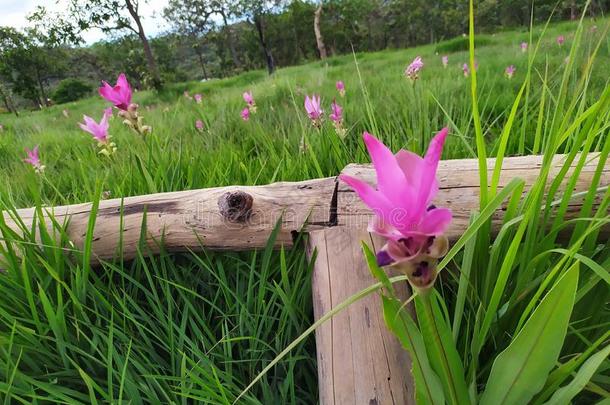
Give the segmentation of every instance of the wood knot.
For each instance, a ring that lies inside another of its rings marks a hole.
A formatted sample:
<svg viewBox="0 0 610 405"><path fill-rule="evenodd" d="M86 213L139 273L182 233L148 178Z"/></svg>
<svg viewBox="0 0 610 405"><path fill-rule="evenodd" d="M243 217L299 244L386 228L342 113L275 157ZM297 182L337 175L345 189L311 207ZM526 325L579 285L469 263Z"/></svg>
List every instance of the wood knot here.
<svg viewBox="0 0 610 405"><path fill-rule="evenodd" d="M253 203L253 197L247 193L241 191L225 192L219 199L218 202L219 211L224 218L232 222L244 222L250 217Z"/></svg>

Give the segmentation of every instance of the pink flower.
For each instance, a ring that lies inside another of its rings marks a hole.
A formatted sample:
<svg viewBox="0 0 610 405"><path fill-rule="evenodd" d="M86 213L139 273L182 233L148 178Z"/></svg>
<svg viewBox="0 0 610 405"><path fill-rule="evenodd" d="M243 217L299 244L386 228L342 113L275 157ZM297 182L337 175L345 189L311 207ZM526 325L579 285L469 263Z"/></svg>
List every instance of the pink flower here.
<svg viewBox="0 0 610 405"><path fill-rule="evenodd" d="M104 111L104 115L108 117L109 118L113 116L113 112L112 107L107 107Z"/></svg>
<svg viewBox="0 0 610 405"><path fill-rule="evenodd" d="M373 188L369 184L347 175L341 175L340 179L352 187L362 200L373 212L374 216L369 226L369 231L385 237L388 243L379 251L377 258L380 265L398 264L424 257L437 258L443 256L447 241L443 235L452 221L451 209L438 208L431 204L439 189L436 173L445 140L449 129L444 127L432 140L424 158L408 151L402 150L395 154L376 138L365 132L363 137L377 175L377 187ZM415 277L420 267L412 268Z"/></svg>
<svg viewBox="0 0 610 405"><path fill-rule="evenodd" d="M194 96L194 100L195 100L197 104L201 104L202 102L202 95L200 94L195 94Z"/></svg>
<svg viewBox="0 0 610 405"><path fill-rule="evenodd" d="M516 70L516 69L514 65L509 65L511 66L506 67L505 72L506 77L510 79L512 79L513 76Z"/></svg>
<svg viewBox="0 0 610 405"><path fill-rule="evenodd" d="M406 69L404 73L406 77L412 80L414 80L418 79L418 74L423 67L424 65L423 61L420 56L417 56Z"/></svg>
<svg viewBox="0 0 610 405"><path fill-rule="evenodd" d="M444 55L441 59L443 67L446 68L448 65L448 56Z"/></svg>
<svg viewBox="0 0 610 405"><path fill-rule="evenodd" d="M118 76L116 85L114 87L110 86L107 82L103 81L103 86L99 88L99 94L105 99L113 104L118 108L126 112L131 103L132 95L132 90L128 82L124 73L122 73Z"/></svg>
<svg viewBox="0 0 610 405"><path fill-rule="evenodd" d="M561 46L562 46L565 41L565 37L563 35L559 35L556 40L558 45Z"/></svg>
<svg viewBox="0 0 610 405"><path fill-rule="evenodd" d="M204 124L202 120L199 119L195 121L195 126L197 130L202 131L204 128Z"/></svg>
<svg viewBox="0 0 610 405"><path fill-rule="evenodd" d="M345 86L343 81L337 81L336 84L336 88L339 93L341 97L344 97L346 92L345 90Z"/></svg>
<svg viewBox="0 0 610 405"><path fill-rule="evenodd" d="M95 140L97 140L99 144L105 144L108 142L109 116L105 111L99 123L99 124L92 118L88 116L83 115L84 123L79 123L80 128L85 131L91 134Z"/></svg>
<svg viewBox="0 0 610 405"><path fill-rule="evenodd" d="M337 123L341 122L343 118L342 115L343 110L342 108L334 99L331 105L331 111L332 111L329 117L332 121Z"/></svg>
<svg viewBox="0 0 610 405"><path fill-rule="evenodd" d="M243 121L248 121L250 117L250 109L246 107L246 108L243 109L240 114L241 114L241 119L242 117Z"/></svg>
<svg viewBox="0 0 610 405"><path fill-rule="evenodd" d="M527 52L528 48L528 43L526 42L522 42L520 45L521 49L523 53Z"/></svg>
<svg viewBox="0 0 610 405"><path fill-rule="evenodd" d="M24 160L24 162L28 163L34 168L37 173L39 173L43 171L45 167L41 163L39 155L39 146L37 145L33 150L29 150L28 148L25 149L27 156Z"/></svg>
<svg viewBox="0 0 610 405"><path fill-rule="evenodd" d="M306 111L310 119L316 123L321 117L323 113L320 102L320 96L315 94L310 97L306 95L304 105Z"/></svg>
<svg viewBox="0 0 610 405"><path fill-rule="evenodd" d="M462 67L464 77L468 77L470 73L470 69L467 63L464 63Z"/></svg>
<svg viewBox="0 0 610 405"><path fill-rule="evenodd" d="M253 106L255 103L253 96L251 92L252 91L248 91L243 93L243 98L246 103L250 106Z"/></svg>

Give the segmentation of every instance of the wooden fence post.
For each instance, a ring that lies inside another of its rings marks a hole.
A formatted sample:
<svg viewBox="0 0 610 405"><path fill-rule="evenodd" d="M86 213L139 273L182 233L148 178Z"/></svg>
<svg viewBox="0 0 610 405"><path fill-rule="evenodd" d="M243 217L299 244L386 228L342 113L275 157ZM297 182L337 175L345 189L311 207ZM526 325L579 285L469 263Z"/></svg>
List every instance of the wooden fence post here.
<svg viewBox="0 0 610 405"><path fill-rule="evenodd" d="M316 329L316 338L320 405L345 405L356 404L377 405L394 404L399 405L414 404L413 382L410 371L411 365L408 355L394 336L389 332L384 323L379 295L371 294L350 306ZM361 228L334 227L310 232L308 242L308 254L310 258L316 255L312 281L314 312L316 320L352 295L376 282L368 270L361 246L363 240L373 247L371 236ZM409 296L407 283L395 287L400 296L405 299Z"/></svg>

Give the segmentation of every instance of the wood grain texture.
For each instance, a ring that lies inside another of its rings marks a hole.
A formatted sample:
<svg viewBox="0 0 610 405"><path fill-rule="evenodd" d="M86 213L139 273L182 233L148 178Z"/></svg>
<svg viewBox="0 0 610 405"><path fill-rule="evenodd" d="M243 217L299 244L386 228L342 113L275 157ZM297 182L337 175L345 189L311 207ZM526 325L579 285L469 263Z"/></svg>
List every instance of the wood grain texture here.
<svg viewBox="0 0 610 405"><path fill-rule="evenodd" d="M251 187L233 186L178 192L164 193L100 201L94 234L92 261L110 259L116 255L121 237L123 242L122 250L124 259L134 258L141 239L142 222L146 218L146 241L152 253L158 252L161 240L166 251L202 250L202 245L209 249L224 250L246 250L265 246L276 224L281 220L277 245L292 246L293 231L326 227L329 219L330 206L336 183L334 177L300 182L287 182ZM59 224L67 224L66 231L76 248L82 248L92 207L90 203L43 208L47 228L51 228L49 216L53 216ZM253 197L251 210L246 219L242 220L227 217L222 203L228 193L234 193L239 191L247 193ZM17 210L18 215L26 226L30 227L36 215L33 208ZM11 213L3 212L7 225L19 233L23 232Z"/></svg>
<svg viewBox="0 0 610 405"><path fill-rule="evenodd" d="M280 230L276 242L277 246L292 246L294 232L317 230L334 226L358 229L366 228L372 214L349 187L335 178L326 178L297 182L286 182L254 187L234 186L148 195L101 201L94 231L92 261L110 259L116 256L121 238L123 259L134 258L141 239L142 222L146 219L146 242L152 254L158 252L161 241L167 251L199 250L203 248L219 250L245 250L264 247L276 224L280 221ZM438 172L440 190L434 204L451 208L455 219L447 235L451 238L459 237L466 229L471 211L478 210L479 187L478 162L472 159L441 161ZM66 224L67 237L77 249L82 248L91 210L91 203L43 208L47 228L52 228L48 216L54 216L58 224ZM528 190L537 178L542 161L542 156L505 158L500 183L500 188L516 177L524 178ZM219 200L240 191L252 195L252 208L246 215L237 215L238 219L226 217L227 207L219 206ZM576 185L576 191L588 190L598 162L597 154L590 154ZM371 166L354 164L346 167L343 172L375 184L375 173ZM27 228L31 229L36 210L30 208L15 211ZM3 213L8 226L19 233L24 232L10 213ZM601 182L602 187L610 184L610 165L606 163ZM557 174L565 157L557 155L550 178ZM496 229L501 222L502 212L500 208L493 218ZM575 200L570 207L572 214L580 209L580 201ZM488 159L488 166L491 172L495 159Z"/></svg>
<svg viewBox="0 0 610 405"><path fill-rule="evenodd" d="M479 178L478 161L470 159L440 161L437 175L440 185L440 190L433 203L438 206L451 208L454 220L446 233L450 241L459 238L467 227L471 213L479 210ZM371 212L347 184L340 182L338 188L337 225L356 229L366 227L372 216ZM528 191L538 178L543 159L542 155L505 158L498 187L500 189L516 177L525 180L524 192ZM589 155L575 186L575 192L588 191L599 162L597 152ZM366 181L372 185L376 184L375 170L370 165L350 164L341 172ZM565 162L565 155L556 155L553 161L548 183L556 177ZM492 216L492 226L496 232L501 225L503 214L506 207L506 203ZM610 164L606 161L599 186L608 186L610 182ZM579 198L569 204L568 217L579 212L582 202ZM495 159L487 159L487 166L490 180L495 163ZM574 160L568 172L568 176L572 173L578 159Z"/></svg>
<svg viewBox="0 0 610 405"><path fill-rule="evenodd" d="M321 405L363 404L370 405L401 404L414 404L413 383L410 374L411 363L407 354L398 341L385 327L379 294L371 294L350 306L316 329L317 360L320 398ZM380 240L373 241L367 231L335 227L311 232L308 239L308 256L313 257L315 251L318 256L314 266L312 282L314 316L316 320L347 298L376 282L369 272L360 244L363 239L372 245ZM407 284L396 285L397 293L405 300L409 295Z"/></svg>

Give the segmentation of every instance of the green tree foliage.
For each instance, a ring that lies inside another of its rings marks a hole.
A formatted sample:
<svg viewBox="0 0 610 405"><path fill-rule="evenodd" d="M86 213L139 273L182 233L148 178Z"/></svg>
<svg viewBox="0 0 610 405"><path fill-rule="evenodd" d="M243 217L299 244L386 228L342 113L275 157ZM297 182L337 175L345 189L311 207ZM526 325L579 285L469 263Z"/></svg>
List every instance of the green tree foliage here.
<svg viewBox="0 0 610 405"><path fill-rule="evenodd" d="M318 58L319 53L314 32L314 13L321 6L320 29L328 56L349 53L408 47L456 38L437 48L440 53L467 49L468 42L460 36L468 31L467 4L457 0L322 0L315 1L293 0L256 1L236 0L170 0L161 15L170 23L170 31L149 40L139 28L139 18L147 4L146 0L69 0L67 12L51 15L44 9L38 9L30 18L37 24L35 31L19 32L9 28L1 30L0 101L8 111L12 110L10 95L15 94L28 100L36 106L45 104L47 94L64 78L79 78L86 82L112 81L119 72L125 72L137 89L152 87L159 83L225 77L247 70L266 68L270 73L278 66L294 65ZM576 18L582 10L585 0L541 0L536 2L532 12L532 0L480 0L476 9L477 29L481 32L493 32L506 27L529 26L531 21L540 22L551 17L556 20ZM119 35L86 47L81 46L81 32L94 26ZM610 8L610 2L593 0L587 11L590 16L600 16ZM479 36L478 41L484 41L486 36ZM67 48L66 43L77 44Z"/></svg>
<svg viewBox="0 0 610 405"><path fill-rule="evenodd" d="M91 85L82 81L78 79L69 78L61 81L53 93L53 101L59 104L65 103L78 100L82 98L91 93L92 89Z"/></svg>
<svg viewBox="0 0 610 405"><path fill-rule="evenodd" d="M51 16L44 7L39 7L35 13L30 17L31 20L37 22L39 26L46 24L51 20L49 31L53 33L52 38L58 42L72 41L77 43L82 41L81 33L92 28L98 28L107 33L115 31L131 32L139 38L144 54L149 75L148 79L153 87L160 88L162 83L159 69L148 38L142 25L141 6L146 6L147 0L69 0L67 13L57 13Z"/></svg>
<svg viewBox="0 0 610 405"><path fill-rule="evenodd" d="M0 79L11 87L12 91L31 101L36 106L44 106L48 104L48 87L51 81L61 75L66 68L66 50L49 44L40 33L32 29L22 32L9 27L0 27Z"/></svg>

